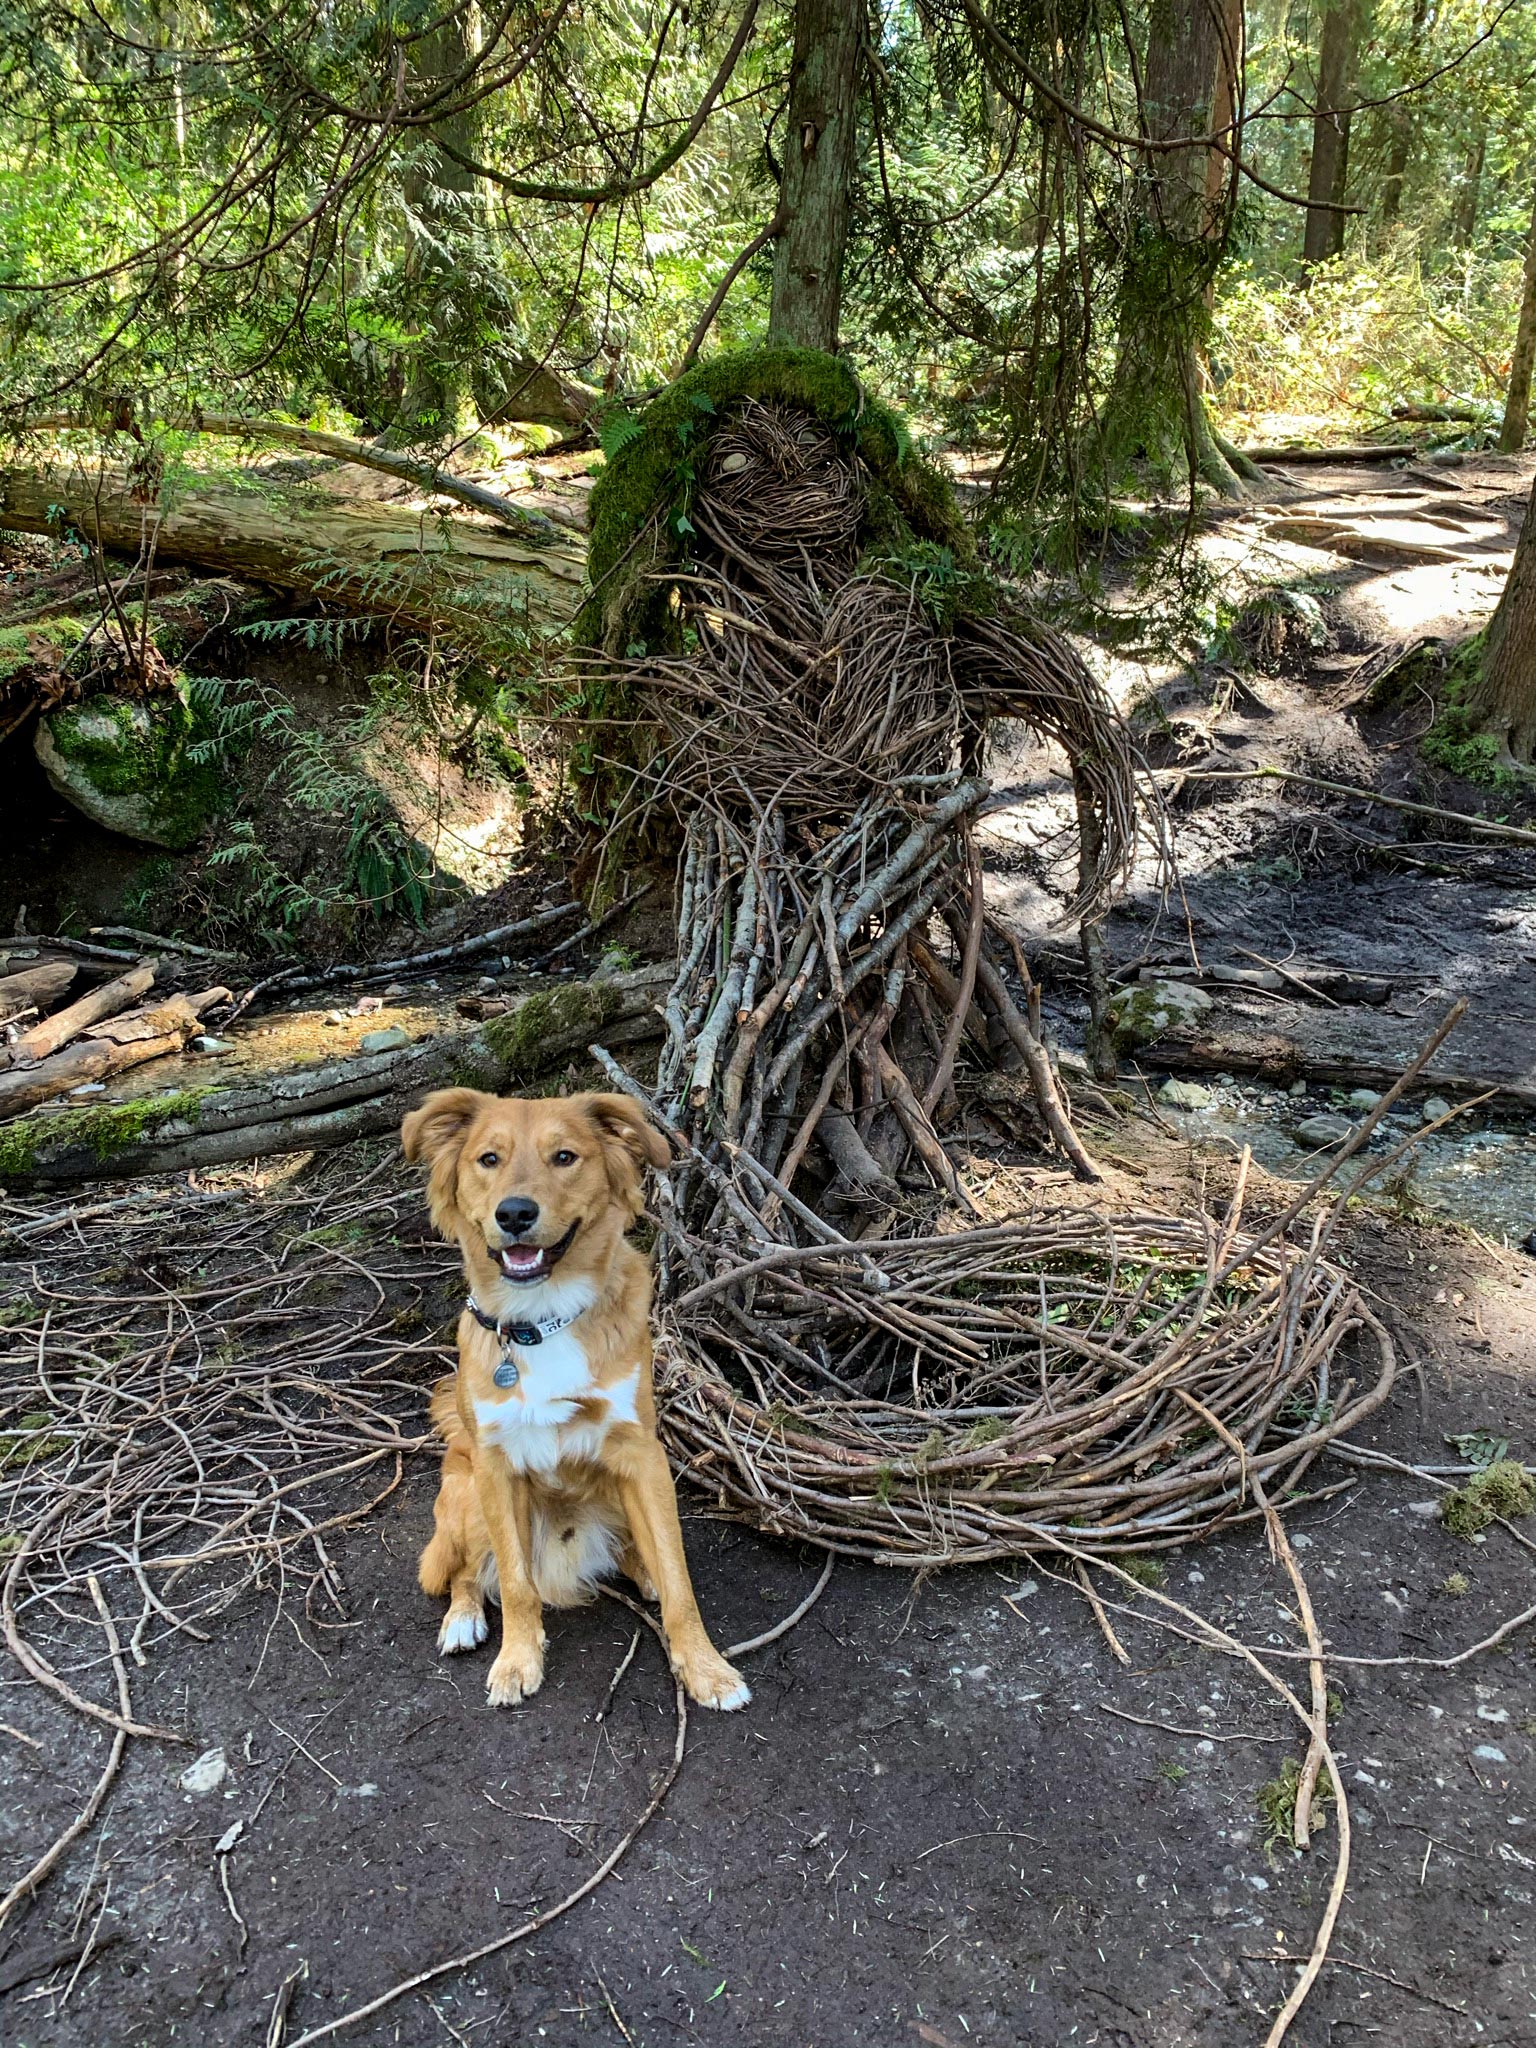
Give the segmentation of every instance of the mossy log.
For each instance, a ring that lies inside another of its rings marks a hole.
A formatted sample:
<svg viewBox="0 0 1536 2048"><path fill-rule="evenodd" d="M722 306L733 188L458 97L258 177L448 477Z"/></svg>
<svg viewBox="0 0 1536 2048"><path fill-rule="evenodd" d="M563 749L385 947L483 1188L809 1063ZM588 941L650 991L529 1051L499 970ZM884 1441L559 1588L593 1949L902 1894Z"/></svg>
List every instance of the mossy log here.
<svg viewBox="0 0 1536 2048"><path fill-rule="evenodd" d="M122 1101L38 1111L0 1126L0 1183L13 1186L131 1179L301 1150L327 1149L354 1139L391 1132L424 1092L439 1086L468 1085L504 1093L537 1087L596 1036L616 1046L660 1035L655 1006L673 971L664 967L530 990L510 1010L470 1031L450 1033L395 1051L325 1061L227 1085L196 1086Z"/></svg>
<svg viewBox="0 0 1536 2048"><path fill-rule="evenodd" d="M64 458L0 467L0 528L57 535L66 526L86 539L136 556L150 533L158 556L336 603L418 628L432 626L475 643L495 643L524 630L563 627L581 603L586 560L580 538L551 526L547 537L524 539L484 519L374 502L348 501L313 486L273 483L237 473L184 473L163 483L156 501L147 504L126 473Z"/></svg>

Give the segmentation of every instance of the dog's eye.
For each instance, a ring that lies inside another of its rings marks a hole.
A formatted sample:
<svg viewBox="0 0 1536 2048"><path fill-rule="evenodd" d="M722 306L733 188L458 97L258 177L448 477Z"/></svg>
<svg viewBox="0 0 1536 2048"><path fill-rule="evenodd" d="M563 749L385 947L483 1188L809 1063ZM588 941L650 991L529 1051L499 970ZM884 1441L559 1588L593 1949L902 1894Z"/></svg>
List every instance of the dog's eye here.
<svg viewBox="0 0 1536 2048"><path fill-rule="evenodd" d="M578 1154L567 1148L562 1148L553 1155L552 1164L558 1167L567 1167L577 1163Z"/></svg>
<svg viewBox="0 0 1536 2048"><path fill-rule="evenodd" d="M499 1155L493 1151L487 1151L479 1156L478 1165L487 1168L493 1168L499 1164Z"/></svg>

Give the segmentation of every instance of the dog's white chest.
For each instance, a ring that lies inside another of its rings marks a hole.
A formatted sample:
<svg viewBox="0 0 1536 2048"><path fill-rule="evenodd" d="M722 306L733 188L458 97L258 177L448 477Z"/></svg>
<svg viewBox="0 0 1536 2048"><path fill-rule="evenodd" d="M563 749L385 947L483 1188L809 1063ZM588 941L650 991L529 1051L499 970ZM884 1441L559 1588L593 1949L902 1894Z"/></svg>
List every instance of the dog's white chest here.
<svg viewBox="0 0 1536 2048"><path fill-rule="evenodd" d="M602 1388L594 1381L585 1349L570 1331L552 1334L537 1346L514 1348L513 1355L520 1372L517 1384L501 1399L474 1402L476 1425L480 1440L499 1449L516 1470L551 1473L562 1463L595 1463L610 1428L616 1423L636 1420L637 1371L618 1385Z"/></svg>

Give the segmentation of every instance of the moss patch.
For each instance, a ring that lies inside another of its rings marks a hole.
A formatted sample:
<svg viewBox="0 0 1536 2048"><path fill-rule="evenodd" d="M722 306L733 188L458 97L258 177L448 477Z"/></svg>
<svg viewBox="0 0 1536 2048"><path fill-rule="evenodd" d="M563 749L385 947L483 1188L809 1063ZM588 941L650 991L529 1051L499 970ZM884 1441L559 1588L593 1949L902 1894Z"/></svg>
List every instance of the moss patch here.
<svg viewBox="0 0 1536 2048"><path fill-rule="evenodd" d="M69 616L30 624L0 627L0 694L22 684L42 681L45 676L55 675L84 637L86 627L83 621Z"/></svg>
<svg viewBox="0 0 1536 2048"><path fill-rule="evenodd" d="M745 396L796 406L812 414L863 460L869 473L866 525L870 546L899 549L916 540L949 550L954 564L967 569L975 563L975 549L945 474L916 454L908 428L895 411L867 395L845 360L792 346L723 352L684 375L652 401L632 425L622 420L604 436L610 459L592 494L588 569L592 591L577 623L577 641L622 652L628 642L655 629L666 595L640 583L637 571L684 558L697 461L717 426ZM636 539L655 521L656 551L637 563Z"/></svg>
<svg viewBox="0 0 1536 2048"><path fill-rule="evenodd" d="M39 733L39 755L55 786L70 802L106 826L177 850L194 841L216 804L221 790L215 769L195 763L189 753L197 731L196 715L178 692L168 692L144 699L126 699L100 693L49 713Z"/></svg>
<svg viewBox="0 0 1536 2048"><path fill-rule="evenodd" d="M173 1122L196 1123L198 1102L214 1090L198 1088L111 1104L98 1104L59 1111L39 1110L0 1127L0 1182L12 1177L26 1177L45 1169L50 1158L76 1148L89 1150L103 1164L131 1146L145 1141Z"/></svg>
<svg viewBox="0 0 1536 2048"><path fill-rule="evenodd" d="M1520 1517L1536 1512L1536 1476L1518 1461L1504 1457L1469 1479L1465 1486L1447 1494L1441 1500L1441 1520L1448 1531L1467 1539L1480 1533L1496 1519Z"/></svg>
<svg viewBox="0 0 1536 2048"><path fill-rule="evenodd" d="M612 1018L620 1007L619 991L603 984L575 983L556 989L532 993L511 1010L486 1022L481 1033L497 1060L504 1065L506 1082L523 1082L536 1077L577 1042Z"/></svg>

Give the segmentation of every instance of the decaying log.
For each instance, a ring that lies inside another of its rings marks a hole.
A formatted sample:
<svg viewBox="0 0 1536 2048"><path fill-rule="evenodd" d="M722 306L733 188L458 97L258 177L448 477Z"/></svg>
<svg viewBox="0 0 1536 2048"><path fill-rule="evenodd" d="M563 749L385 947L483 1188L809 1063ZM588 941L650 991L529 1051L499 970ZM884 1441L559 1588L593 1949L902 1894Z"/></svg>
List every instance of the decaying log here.
<svg viewBox="0 0 1536 2048"><path fill-rule="evenodd" d="M66 991L79 971L73 963L65 961L46 963L0 977L0 1023L28 1009L45 1010Z"/></svg>
<svg viewBox="0 0 1536 2048"><path fill-rule="evenodd" d="M114 1075L182 1049L198 1029L200 1015L217 1002L228 1000L228 990L216 987L193 997L178 994L160 1005L107 1018L75 1036L74 1042L46 1058L0 1071L0 1116L15 1116L90 1082L103 1082Z"/></svg>
<svg viewBox="0 0 1536 2048"><path fill-rule="evenodd" d="M1239 1073L1279 1085L1304 1080L1331 1087L1385 1089L1401 1078L1402 1068L1381 1061L1335 1054L1318 1055L1283 1033L1224 1029L1217 1035L1207 1023L1170 1032L1145 1048L1139 1059L1146 1068L1168 1072ZM1416 1078L1413 1093L1488 1095L1487 1109L1528 1112L1536 1108L1536 1083L1470 1074L1436 1065Z"/></svg>
<svg viewBox="0 0 1536 2048"><path fill-rule="evenodd" d="M577 536L562 534L537 544L483 520L378 503L348 502L313 486L281 484L232 475L191 474L163 487L160 502L145 504L122 470L96 469L65 457L0 469L0 528L56 534L63 522L91 541L137 555L152 535L157 559L180 561L360 609L414 627L434 626L477 640L522 619L535 629L565 624L581 600L585 552Z"/></svg>
<svg viewBox="0 0 1536 2048"><path fill-rule="evenodd" d="M426 1090L443 1085L472 1085L503 1093L531 1084L582 1052L596 1030L608 1044L630 1044L660 1036L655 1005L672 971L646 968L590 982L565 982L527 991L514 1009L474 1030L442 1034L398 1051L357 1055L221 1085L199 1086L197 1075L177 1074L174 1093L38 1110L0 1127L0 1180L10 1185L131 1178L301 1150L325 1149L357 1138L390 1133Z"/></svg>
<svg viewBox="0 0 1536 2048"><path fill-rule="evenodd" d="M18 1037L10 1050L11 1067L30 1066L46 1060L93 1025L124 1010L153 985L158 963L151 960L97 989L46 1018Z"/></svg>

